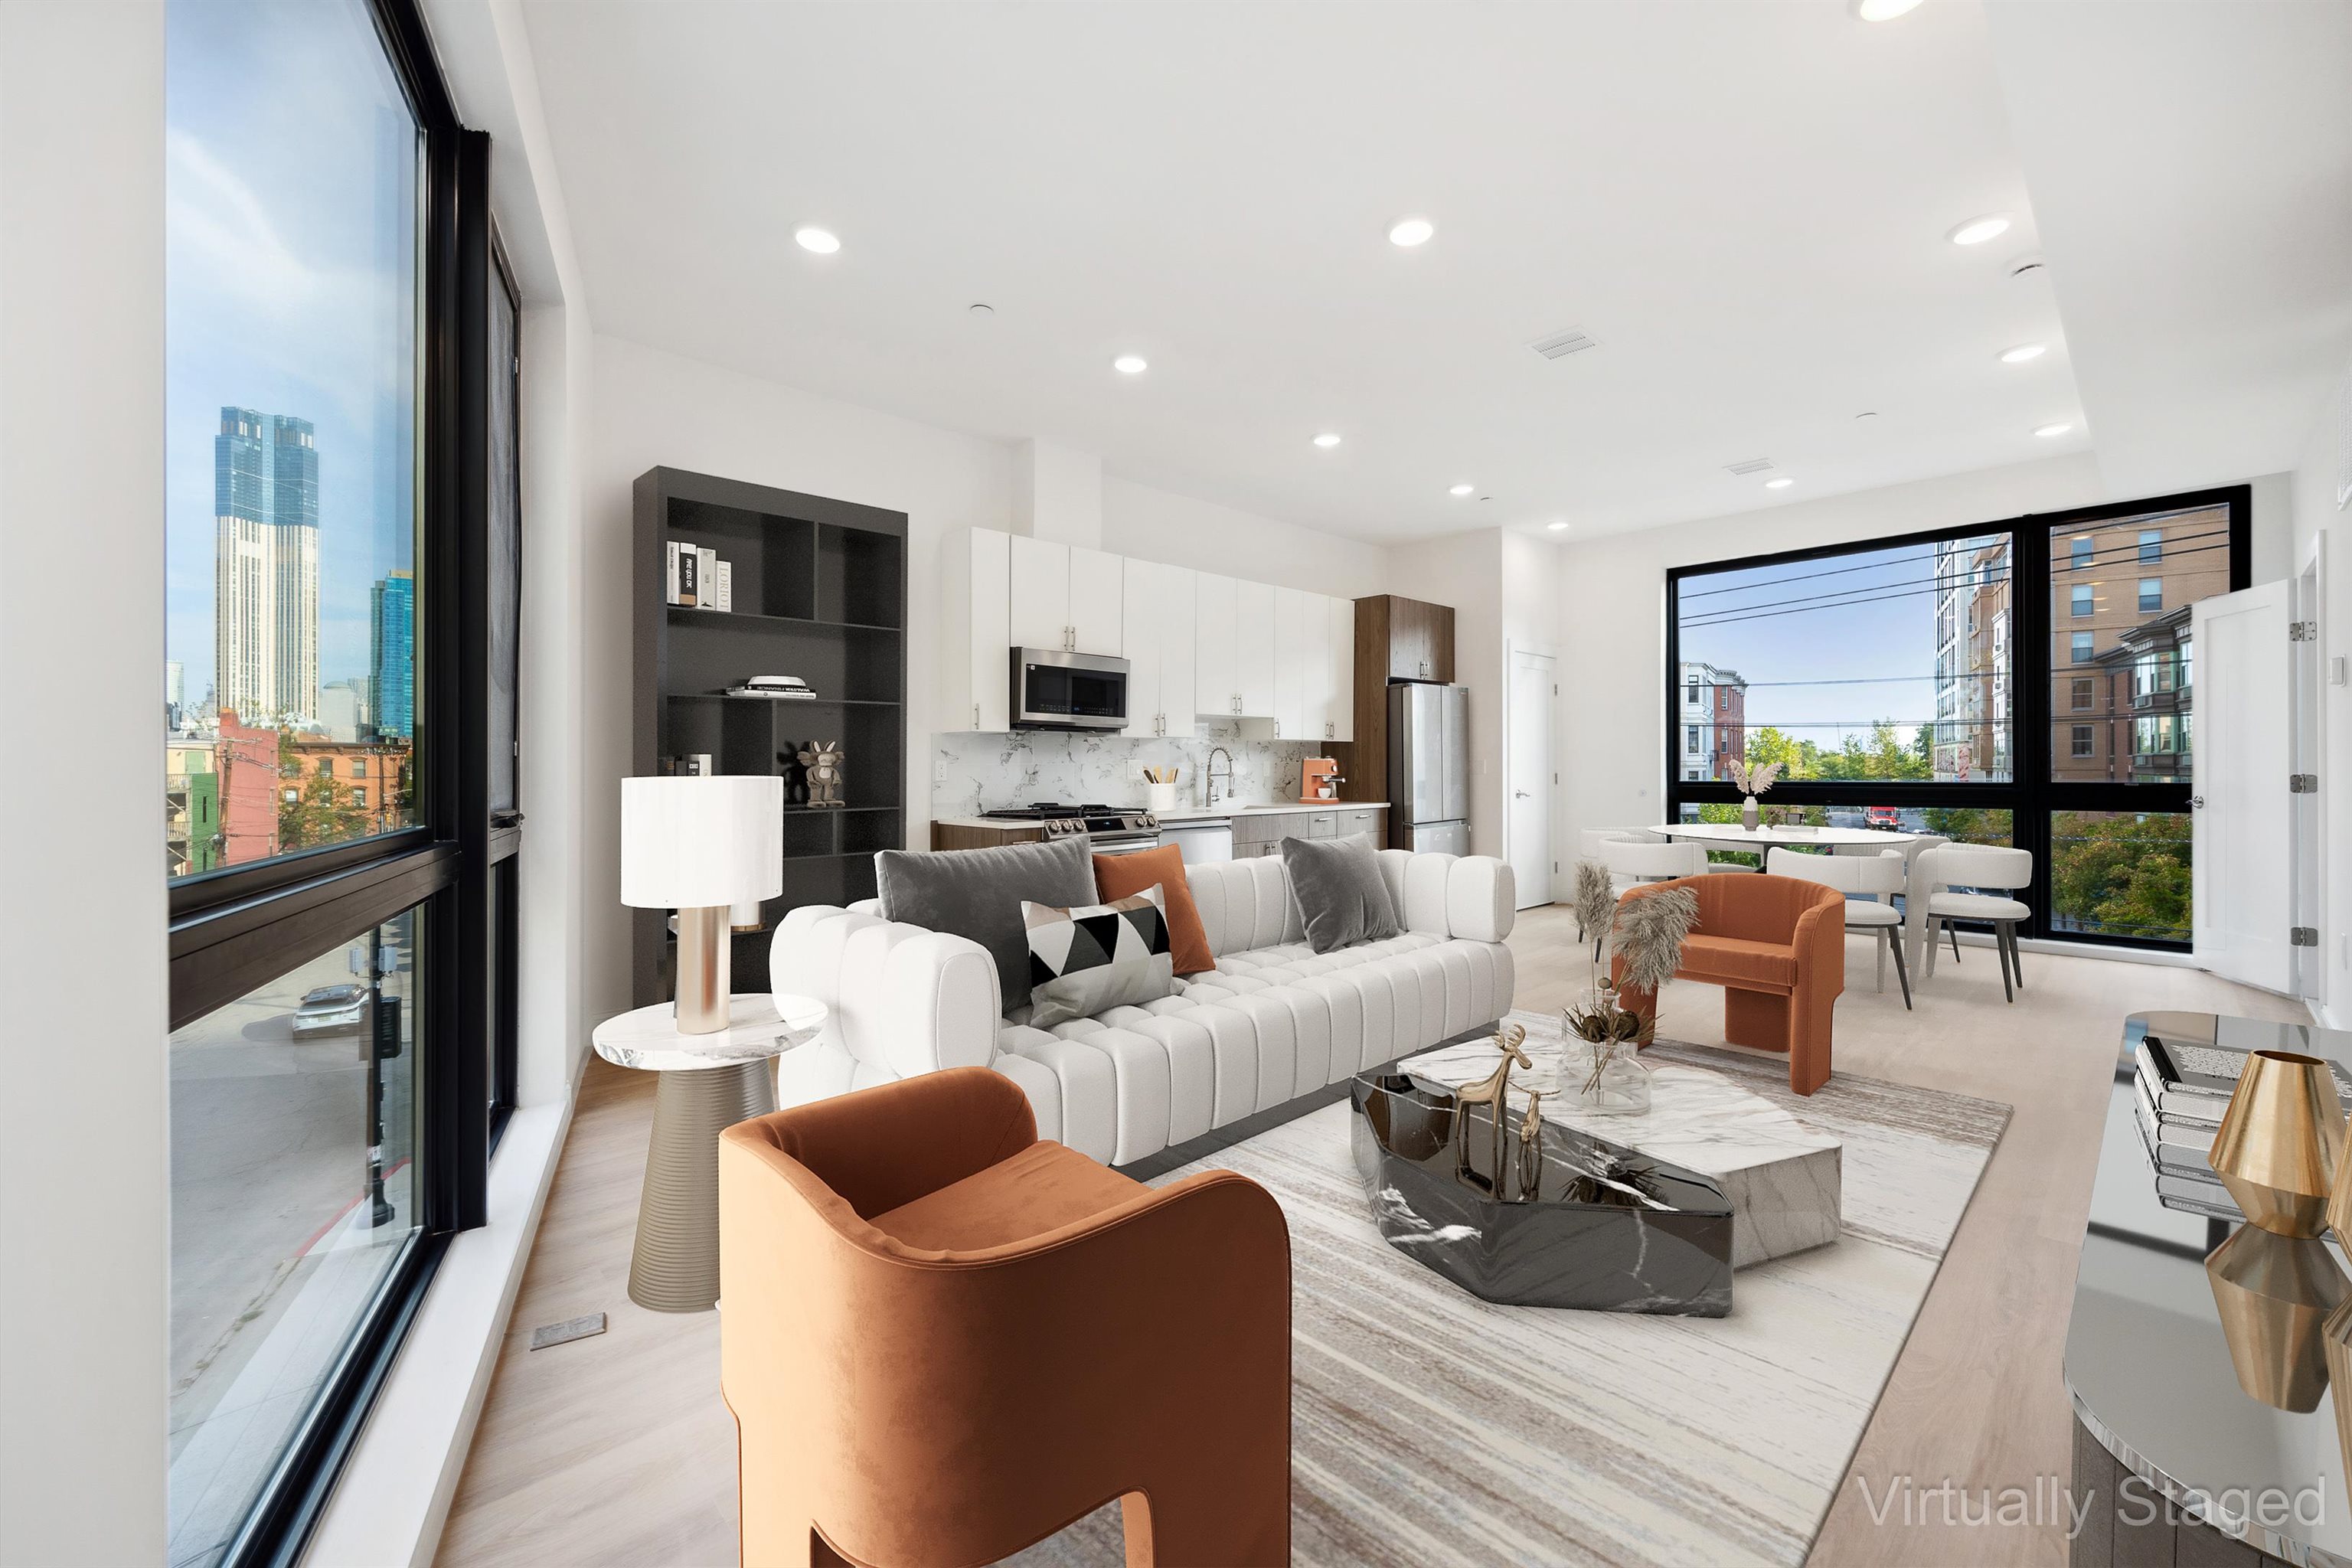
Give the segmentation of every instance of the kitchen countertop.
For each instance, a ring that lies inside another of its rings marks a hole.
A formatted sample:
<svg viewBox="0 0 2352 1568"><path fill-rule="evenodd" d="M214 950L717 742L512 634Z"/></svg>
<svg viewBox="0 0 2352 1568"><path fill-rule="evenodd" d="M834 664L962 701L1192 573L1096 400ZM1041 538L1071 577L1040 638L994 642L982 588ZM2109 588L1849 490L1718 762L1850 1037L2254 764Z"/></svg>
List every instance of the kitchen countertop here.
<svg viewBox="0 0 2352 1568"><path fill-rule="evenodd" d="M1309 804L1297 802L1226 805L1213 807L1186 806L1155 815L1162 824L1205 820L1221 820L1242 816L1304 814L1342 810L1387 810L1387 803L1339 801ZM1029 826L1024 820L960 816L935 818L938 823L959 827L1002 828ZM1138 811L1147 809L1139 805L1128 805L1114 809Z"/></svg>

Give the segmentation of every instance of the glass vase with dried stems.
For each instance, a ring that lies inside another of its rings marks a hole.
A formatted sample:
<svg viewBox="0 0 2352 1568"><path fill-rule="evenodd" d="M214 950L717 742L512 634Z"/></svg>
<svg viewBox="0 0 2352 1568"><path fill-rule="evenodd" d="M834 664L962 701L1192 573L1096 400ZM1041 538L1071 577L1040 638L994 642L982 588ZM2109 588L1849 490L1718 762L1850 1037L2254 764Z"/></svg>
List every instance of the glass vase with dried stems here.
<svg viewBox="0 0 2352 1568"><path fill-rule="evenodd" d="M1603 940L1596 944L1593 982L1580 999L1562 1012L1563 1033L1585 1043L1584 1072L1570 1092L1580 1106L1601 1114L1643 1114L1650 1108L1649 1075L1636 1054L1654 1037L1654 994L1679 968L1684 942L1699 920L1696 895L1688 889L1669 888L1632 893L1618 902L1605 923ZM1625 1005L1627 990L1650 997L1651 1007ZM1610 950L1610 964L1603 970L1602 949Z"/></svg>

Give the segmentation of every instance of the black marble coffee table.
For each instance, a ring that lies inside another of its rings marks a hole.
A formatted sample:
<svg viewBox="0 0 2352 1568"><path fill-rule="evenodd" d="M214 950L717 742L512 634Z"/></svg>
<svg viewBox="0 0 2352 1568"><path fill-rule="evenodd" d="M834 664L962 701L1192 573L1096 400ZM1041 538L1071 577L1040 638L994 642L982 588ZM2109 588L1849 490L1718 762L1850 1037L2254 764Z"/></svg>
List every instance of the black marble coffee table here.
<svg viewBox="0 0 2352 1568"><path fill-rule="evenodd" d="M1404 1074L1364 1075L1352 1084L1354 1153L1377 1226L1391 1246L1486 1300L1511 1304L1675 1315L1725 1316L1732 1308L1733 1206L1720 1188L1704 1175L1547 1121L1534 1152L1519 1149L1517 1105L1505 1118L1505 1136L1497 1141L1490 1106L1461 1107L1446 1087Z"/></svg>

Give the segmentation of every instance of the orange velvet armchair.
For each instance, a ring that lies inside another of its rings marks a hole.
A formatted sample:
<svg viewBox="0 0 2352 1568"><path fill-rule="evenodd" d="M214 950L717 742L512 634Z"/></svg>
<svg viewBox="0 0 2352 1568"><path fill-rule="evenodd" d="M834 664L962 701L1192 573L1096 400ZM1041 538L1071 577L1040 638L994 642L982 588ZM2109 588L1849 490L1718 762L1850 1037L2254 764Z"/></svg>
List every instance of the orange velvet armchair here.
<svg viewBox="0 0 2352 1568"><path fill-rule="evenodd" d="M1028 1099L1013 1081L982 1067L928 1073L742 1122L721 1135L721 1388L739 1426L742 1563L957 1568L995 1562L1120 1498L1130 1568L1286 1563L1289 1540L1290 1284L1287 1226L1272 1195L1239 1174L1213 1170L1150 1189L1036 1133Z"/></svg>
<svg viewBox="0 0 2352 1568"><path fill-rule="evenodd" d="M1844 894L1832 888L1796 879L1759 875L1701 875L1639 886L1622 895L1621 902L1686 887L1699 898L1699 921L1685 943L1677 976L1725 986L1725 1038L1733 1044L1788 1054L1790 1089L1809 1096L1831 1077L1832 1007L1844 984ZM1654 1021L1655 995L1628 989L1626 1004Z"/></svg>

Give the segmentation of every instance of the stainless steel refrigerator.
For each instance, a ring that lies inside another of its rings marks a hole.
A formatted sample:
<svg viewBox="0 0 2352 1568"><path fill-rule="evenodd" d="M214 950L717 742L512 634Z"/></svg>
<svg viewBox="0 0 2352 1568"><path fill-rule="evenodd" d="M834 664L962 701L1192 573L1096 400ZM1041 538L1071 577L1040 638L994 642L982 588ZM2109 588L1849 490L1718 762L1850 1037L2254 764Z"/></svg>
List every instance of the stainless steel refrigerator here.
<svg viewBox="0 0 2352 1568"><path fill-rule="evenodd" d="M1389 686L1388 763L1394 846L1410 850L1469 853L1469 761L1466 725L1466 687L1406 681Z"/></svg>

